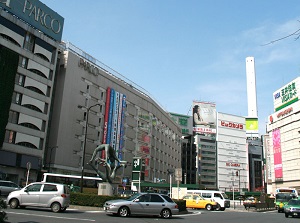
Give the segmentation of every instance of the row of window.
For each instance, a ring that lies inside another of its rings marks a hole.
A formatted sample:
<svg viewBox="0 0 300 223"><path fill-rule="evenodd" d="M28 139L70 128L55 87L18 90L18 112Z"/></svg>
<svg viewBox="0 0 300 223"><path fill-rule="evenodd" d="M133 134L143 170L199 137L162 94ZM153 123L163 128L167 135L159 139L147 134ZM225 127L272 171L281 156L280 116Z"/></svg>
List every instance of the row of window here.
<svg viewBox="0 0 300 223"><path fill-rule="evenodd" d="M6 130L4 142L12 144L14 144L29 148L37 149L42 150L43 148L44 139L42 138L39 139L39 145L37 146L31 143L26 141L21 141L19 138L19 142L16 143L16 137L18 133L14 131L8 130Z"/></svg>

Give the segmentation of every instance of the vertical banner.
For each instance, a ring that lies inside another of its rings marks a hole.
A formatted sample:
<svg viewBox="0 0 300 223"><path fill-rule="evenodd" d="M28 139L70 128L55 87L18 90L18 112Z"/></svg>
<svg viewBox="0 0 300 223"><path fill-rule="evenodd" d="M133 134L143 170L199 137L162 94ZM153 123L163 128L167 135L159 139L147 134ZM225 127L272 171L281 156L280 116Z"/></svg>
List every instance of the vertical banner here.
<svg viewBox="0 0 300 223"><path fill-rule="evenodd" d="M110 92L111 90L108 86L106 93L106 102L105 109L104 120L104 124L103 135L102 144L106 144L107 140L107 136L108 124L109 116L110 100Z"/></svg>
<svg viewBox="0 0 300 223"><path fill-rule="evenodd" d="M121 92L119 95L119 104L117 114L117 125L116 142L116 153L118 157L120 145L120 137L121 123L122 107L122 103L123 95Z"/></svg>
<svg viewBox="0 0 300 223"><path fill-rule="evenodd" d="M282 163L282 159L281 144L281 140L280 129L275 129L273 132L272 136L273 142L273 146L274 160L274 164L275 180L276 182L276 179L280 180L283 178Z"/></svg>
<svg viewBox="0 0 300 223"><path fill-rule="evenodd" d="M123 94L116 91L112 88L108 87L106 93L106 102L104 118L103 136L102 143L105 144L110 144L114 149L119 159L122 160L122 149L124 146L124 139L123 141L124 133L125 110L126 108L126 96ZM101 155L102 158L104 158L104 151Z"/></svg>
<svg viewBox="0 0 300 223"><path fill-rule="evenodd" d="M117 134L118 118L119 101L119 92L115 92L114 99L114 103L112 117L112 123L111 140L111 145L114 149L115 151L117 150L116 145Z"/></svg>
<svg viewBox="0 0 300 223"><path fill-rule="evenodd" d="M114 101L114 95L115 93L114 89L111 88L110 98L109 115L108 120L107 133L107 137L106 144L111 144L111 140L112 124L113 113Z"/></svg>
<svg viewBox="0 0 300 223"><path fill-rule="evenodd" d="M123 94L122 99L122 105L121 116L120 133L119 147L119 151L118 158L122 160L123 159L122 155L122 151L124 146L124 140L123 138L125 134L124 129L125 117L126 101L126 95Z"/></svg>

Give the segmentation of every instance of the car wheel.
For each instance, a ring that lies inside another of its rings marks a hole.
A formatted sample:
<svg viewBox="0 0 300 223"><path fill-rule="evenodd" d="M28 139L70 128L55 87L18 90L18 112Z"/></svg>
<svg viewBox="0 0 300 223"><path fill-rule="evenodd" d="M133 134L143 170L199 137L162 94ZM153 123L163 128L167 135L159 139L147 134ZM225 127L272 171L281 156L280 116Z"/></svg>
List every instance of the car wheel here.
<svg viewBox="0 0 300 223"><path fill-rule="evenodd" d="M18 199L15 198L11 200L9 204L10 204L10 208L15 209L19 206L19 202Z"/></svg>
<svg viewBox="0 0 300 223"><path fill-rule="evenodd" d="M205 210L211 211L212 209L212 205L211 204L207 204L205 208L207 209Z"/></svg>
<svg viewBox="0 0 300 223"><path fill-rule="evenodd" d="M51 206L51 210L56 213L60 211L61 211L61 205L57 202L53 203Z"/></svg>
<svg viewBox="0 0 300 223"><path fill-rule="evenodd" d="M172 215L170 210L168 209L163 209L161 212L161 217L165 219L171 218Z"/></svg>
<svg viewBox="0 0 300 223"><path fill-rule="evenodd" d="M285 212L285 217L288 218L290 216L286 213Z"/></svg>
<svg viewBox="0 0 300 223"><path fill-rule="evenodd" d="M124 206L120 208L118 212L118 215L122 217L126 217L129 216L129 208Z"/></svg>
<svg viewBox="0 0 300 223"><path fill-rule="evenodd" d="M221 208L220 204L217 204L217 206L215 210L218 211L222 210L221 209Z"/></svg>
<svg viewBox="0 0 300 223"><path fill-rule="evenodd" d="M225 211L226 208L224 207L219 209L222 211Z"/></svg>

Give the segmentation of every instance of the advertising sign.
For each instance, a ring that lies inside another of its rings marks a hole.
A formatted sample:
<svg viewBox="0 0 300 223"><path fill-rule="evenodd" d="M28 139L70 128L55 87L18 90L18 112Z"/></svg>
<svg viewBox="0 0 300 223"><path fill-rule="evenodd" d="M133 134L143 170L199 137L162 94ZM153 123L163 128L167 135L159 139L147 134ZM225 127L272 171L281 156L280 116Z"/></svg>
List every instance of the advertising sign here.
<svg viewBox="0 0 300 223"><path fill-rule="evenodd" d="M62 32L63 32L64 18L48 7L44 4L37 0L0 0L0 8L3 8L8 11L27 22L34 27L39 30L56 40L61 42Z"/></svg>
<svg viewBox="0 0 300 223"><path fill-rule="evenodd" d="M246 129L247 133L258 133L259 129L258 122L258 118L246 118Z"/></svg>
<svg viewBox="0 0 300 223"><path fill-rule="evenodd" d="M280 129L275 129L273 132L272 138L273 140L273 146L274 160L274 164L275 180L277 179L281 179L283 178L282 163L282 157L281 144L281 140Z"/></svg>
<svg viewBox="0 0 300 223"><path fill-rule="evenodd" d="M204 133L212 134L216 134L216 107L214 103L202 102L193 101L193 130L195 134L206 134Z"/></svg>
<svg viewBox="0 0 300 223"><path fill-rule="evenodd" d="M299 100L300 77L298 77L291 82L279 89L280 90L275 91L273 95L274 107L275 112L276 112L290 105Z"/></svg>
<svg viewBox="0 0 300 223"><path fill-rule="evenodd" d="M119 159L122 160L122 151L124 146L124 142L123 138L125 134L124 133L124 121L125 117L126 99L126 95L123 94L116 91L112 88L108 87L106 93L106 101L104 119L103 137L102 144L110 144L114 149ZM103 156L105 154L102 154L102 158Z"/></svg>

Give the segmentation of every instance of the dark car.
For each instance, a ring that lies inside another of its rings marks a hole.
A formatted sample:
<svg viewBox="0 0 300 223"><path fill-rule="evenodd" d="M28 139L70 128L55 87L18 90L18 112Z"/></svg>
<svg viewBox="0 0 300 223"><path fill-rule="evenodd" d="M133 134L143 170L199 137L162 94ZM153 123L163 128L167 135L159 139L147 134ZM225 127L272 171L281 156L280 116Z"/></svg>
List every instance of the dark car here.
<svg viewBox="0 0 300 223"><path fill-rule="evenodd" d="M22 189L21 188L21 187L15 183L10 181L6 181L0 180L0 195L3 196L7 196L10 192L18 190Z"/></svg>
<svg viewBox="0 0 300 223"><path fill-rule="evenodd" d="M153 193L137 193L126 199L112 200L106 201L104 205L104 209L107 214L113 214L118 215L124 217L131 215L145 215L160 216L163 218L170 218L174 214L178 214L179 212L178 205L168 196L163 194Z"/></svg>
<svg viewBox="0 0 300 223"><path fill-rule="evenodd" d="M288 218L290 216L294 217L297 216L299 217L300 215L300 200L298 199L291 199L284 207L285 217Z"/></svg>

